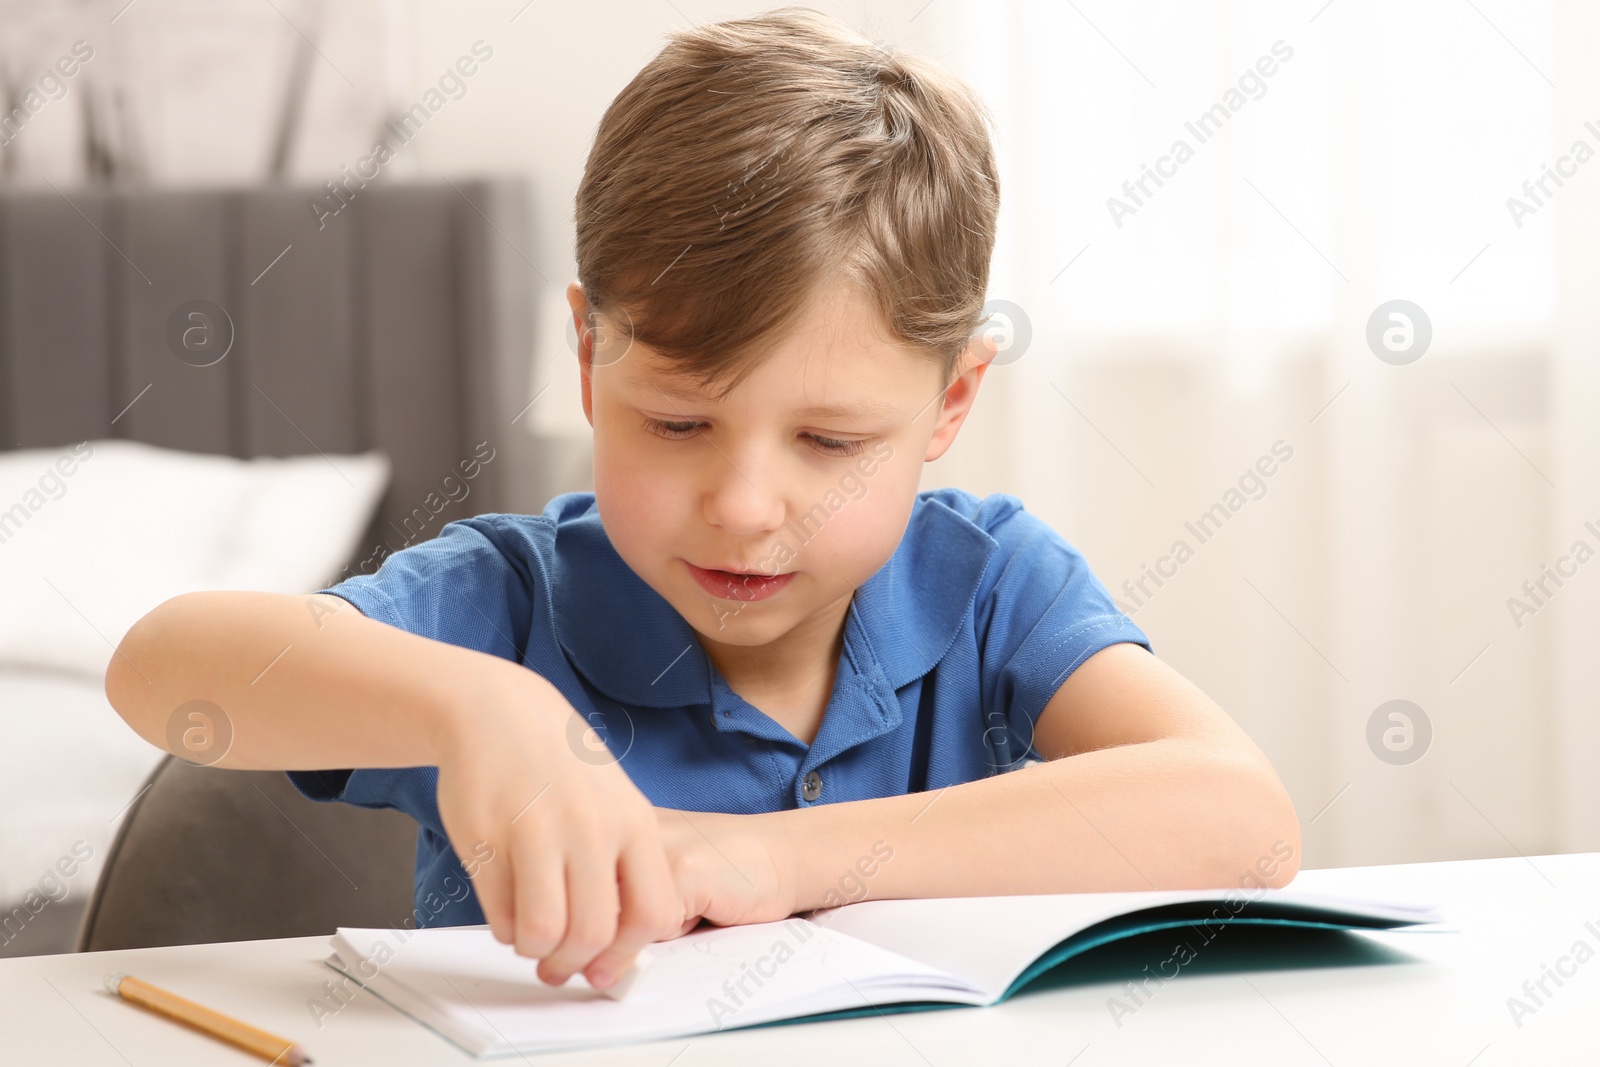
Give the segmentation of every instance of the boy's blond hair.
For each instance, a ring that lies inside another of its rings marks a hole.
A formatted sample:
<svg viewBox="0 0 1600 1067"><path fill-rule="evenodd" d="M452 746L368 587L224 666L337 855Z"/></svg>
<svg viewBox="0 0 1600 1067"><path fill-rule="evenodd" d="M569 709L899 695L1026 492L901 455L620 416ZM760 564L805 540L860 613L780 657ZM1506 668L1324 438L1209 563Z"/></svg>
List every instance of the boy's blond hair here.
<svg viewBox="0 0 1600 1067"><path fill-rule="evenodd" d="M757 364L759 346L792 323L816 290L847 279L869 294L897 339L936 358L948 387L962 350L981 323L999 199L999 182L988 132L989 114L969 87L930 60L896 53L818 11L791 7L679 31L614 99L599 124L575 201L576 261L591 312L605 312L703 387L734 388Z"/></svg>

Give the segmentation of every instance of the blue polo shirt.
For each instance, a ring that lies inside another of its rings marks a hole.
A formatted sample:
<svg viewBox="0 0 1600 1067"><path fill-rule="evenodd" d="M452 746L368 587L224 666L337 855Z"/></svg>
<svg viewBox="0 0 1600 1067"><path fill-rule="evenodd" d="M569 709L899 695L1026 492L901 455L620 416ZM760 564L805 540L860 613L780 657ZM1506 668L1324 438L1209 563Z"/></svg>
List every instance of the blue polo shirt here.
<svg viewBox="0 0 1600 1067"><path fill-rule="evenodd" d="M573 750L588 759L616 759L653 805L687 810L751 813L934 790L1008 771L1040 757L1031 746L1036 719L1060 684L1087 657L1116 642L1151 646L1141 630L1118 610L1079 552L1011 495L978 496L947 487L918 493L902 540L889 560L855 592L847 614L834 688L816 737L809 746L730 689L700 646L691 625L614 552L590 492L553 497L541 515L488 514L448 523L436 538L387 556L379 570L321 590L345 599L366 616L413 633L520 662L552 682L594 731L575 723ZM436 767L288 772L295 786L309 798L405 811L419 823L415 884L417 926L476 924L485 922L468 879L440 824Z"/></svg>

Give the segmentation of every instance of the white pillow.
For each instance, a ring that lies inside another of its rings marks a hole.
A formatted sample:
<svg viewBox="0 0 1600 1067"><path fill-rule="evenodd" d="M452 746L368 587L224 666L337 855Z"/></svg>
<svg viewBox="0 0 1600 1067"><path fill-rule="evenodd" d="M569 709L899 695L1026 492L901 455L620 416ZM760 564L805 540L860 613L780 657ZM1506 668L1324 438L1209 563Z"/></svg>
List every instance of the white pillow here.
<svg viewBox="0 0 1600 1067"><path fill-rule="evenodd" d="M0 664L50 668L101 678L116 644L139 617L173 595L199 589L251 589L308 593L331 582L354 553L388 482L390 464L384 453L244 459L171 450L130 441L100 440L53 448L0 452Z"/></svg>

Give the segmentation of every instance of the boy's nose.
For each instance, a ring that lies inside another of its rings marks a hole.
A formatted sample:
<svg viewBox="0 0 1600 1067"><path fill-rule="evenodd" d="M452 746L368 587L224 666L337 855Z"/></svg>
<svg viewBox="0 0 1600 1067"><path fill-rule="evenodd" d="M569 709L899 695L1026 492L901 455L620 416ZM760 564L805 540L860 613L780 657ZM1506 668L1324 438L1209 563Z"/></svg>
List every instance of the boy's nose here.
<svg viewBox="0 0 1600 1067"><path fill-rule="evenodd" d="M750 458L720 457L712 468L704 500L704 517L708 523L735 535L757 535L771 532L781 527L785 517L784 499L773 472Z"/></svg>

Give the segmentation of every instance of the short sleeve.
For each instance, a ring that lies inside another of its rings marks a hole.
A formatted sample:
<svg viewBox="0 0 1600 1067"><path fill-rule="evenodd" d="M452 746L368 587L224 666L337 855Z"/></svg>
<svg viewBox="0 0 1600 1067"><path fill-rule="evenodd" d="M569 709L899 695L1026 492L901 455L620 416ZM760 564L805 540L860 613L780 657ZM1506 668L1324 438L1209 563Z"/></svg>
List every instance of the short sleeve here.
<svg viewBox="0 0 1600 1067"><path fill-rule="evenodd" d="M356 576L319 591L345 598L365 616L408 632L520 662L526 646L533 608L531 547L526 538L497 524L495 515L447 523L436 538L388 555L376 573Z"/></svg>
<svg viewBox="0 0 1600 1067"><path fill-rule="evenodd" d="M526 532L503 524L509 517L536 523L537 517L487 515L445 524L437 537L388 555L375 573L354 576L317 592L339 596L369 618L418 635L523 663L534 609L536 554ZM389 796L396 772L385 769L365 769L352 775L350 770L287 771L295 788L312 800L341 800L364 807L414 807Z"/></svg>
<svg viewBox="0 0 1600 1067"><path fill-rule="evenodd" d="M1111 644L1130 642L1151 650L1149 639L1116 605L1081 553L1045 522L1024 510L1019 500L1003 493L987 498L975 519L1000 545L990 564L995 576L977 605L982 663L982 695L985 710L1001 709L1013 737L1031 739L1038 717L1061 684L1088 658Z"/></svg>

